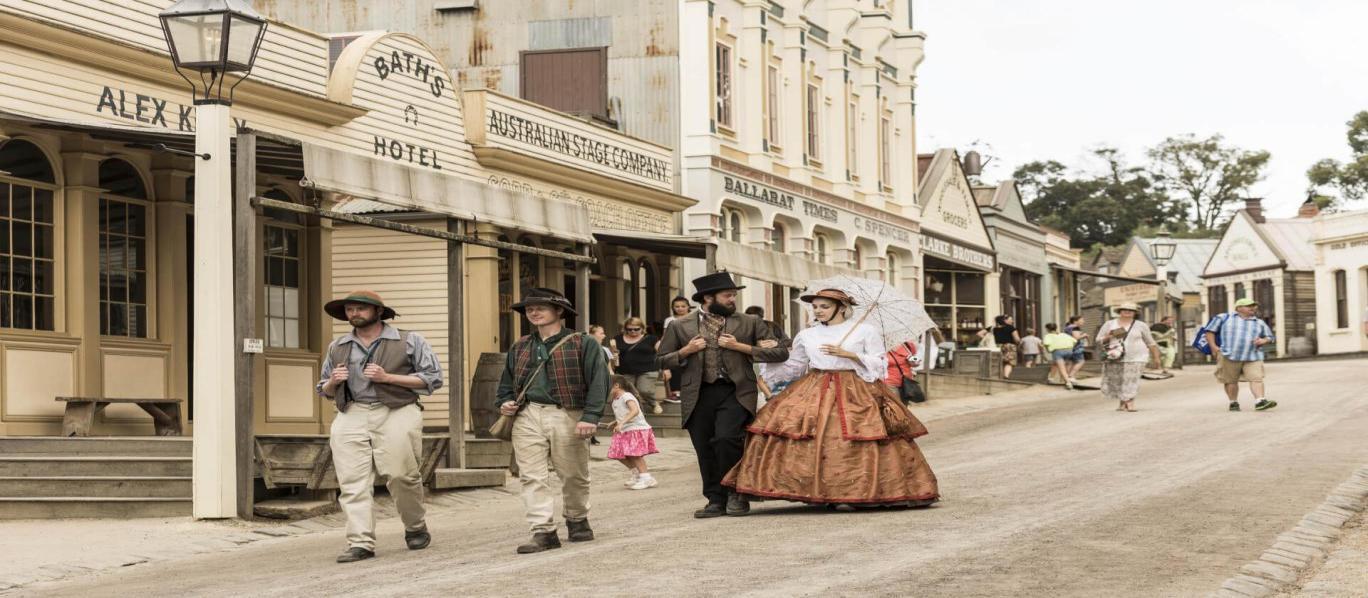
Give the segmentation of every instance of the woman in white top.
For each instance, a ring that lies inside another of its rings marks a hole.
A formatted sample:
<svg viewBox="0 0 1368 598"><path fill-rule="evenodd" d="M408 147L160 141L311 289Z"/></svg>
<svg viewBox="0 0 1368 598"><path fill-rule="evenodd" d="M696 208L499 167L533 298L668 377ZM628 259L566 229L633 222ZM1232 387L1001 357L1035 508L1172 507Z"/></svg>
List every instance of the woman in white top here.
<svg viewBox="0 0 1368 598"><path fill-rule="evenodd" d="M1148 325L1136 319L1140 307L1133 303L1125 303L1116 308L1117 317L1103 324L1096 337L1097 344L1103 363L1101 390L1103 397L1118 401L1118 411L1135 412L1134 400L1138 392L1139 381L1146 362L1152 360L1157 364L1161 362L1161 353Z"/></svg>
<svg viewBox="0 0 1368 598"><path fill-rule="evenodd" d="M849 509L856 505L925 506L938 500L937 479L913 439L926 433L925 428L882 381L887 372L883 340L873 327L848 321L848 308L855 303L841 290L827 289L800 298L812 304L817 324L795 335L788 360L781 364L764 364L761 375L770 386L797 379L759 410L751 426L742 460L722 482L753 499L782 499Z"/></svg>

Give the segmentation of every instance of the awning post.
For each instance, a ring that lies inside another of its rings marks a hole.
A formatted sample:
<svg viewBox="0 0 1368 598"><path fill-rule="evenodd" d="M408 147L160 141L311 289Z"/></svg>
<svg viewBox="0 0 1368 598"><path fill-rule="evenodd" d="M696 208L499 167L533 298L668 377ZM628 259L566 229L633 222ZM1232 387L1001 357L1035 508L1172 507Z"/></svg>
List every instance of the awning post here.
<svg viewBox="0 0 1368 598"><path fill-rule="evenodd" d="M449 358L448 385L448 410L449 442L447 463L450 468L464 469L466 465L464 436L465 394L466 388L463 314L464 310L464 243L450 239L447 244L448 316L448 354ZM454 234L462 233L461 222L455 219L447 218L447 231Z"/></svg>
<svg viewBox="0 0 1368 598"><path fill-rule="evenodd" d="M580 330L587 332L591 323L592 314L590 310L590 279L592 274L589 262L579 262L576 266L574 301L575 305L582 315L578 319ZM581 244L579 250L585 257L590 256L591 248L588 244Z"/></svg>
<svg viewBox="0 0 1368 598"><path fill-rule="evenodd" d="M253 480L254 462L253 397L255 354L244 352L244 340L255 337L256 311L256 288L257 241L256 212L251 202L256 186L256 160L257 138L252 132L236 134L236 159L235 188L232 200L232 216L234 232L233 249L233 293L236 306L234 324L234 347L235 377L234 382L237 515L241 518L251 518L254 508L254 485Z"/></svg>

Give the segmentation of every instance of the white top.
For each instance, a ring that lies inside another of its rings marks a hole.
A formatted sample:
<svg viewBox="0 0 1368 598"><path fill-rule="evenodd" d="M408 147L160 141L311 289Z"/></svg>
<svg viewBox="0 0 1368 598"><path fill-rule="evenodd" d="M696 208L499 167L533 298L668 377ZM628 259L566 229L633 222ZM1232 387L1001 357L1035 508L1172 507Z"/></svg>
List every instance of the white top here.
<svg viewBox="0 0 1368 598"><path fill-rule="evenodd" d="M1149 347L1157 345L1148 326L1144 321L1135 320L1125 341L1125 354L1121 361L1144 363L1150 361L1150 354ZM1118 329L1124 331L1128 328L1121 325L1117 319L1112 319L1103 324L1096 337L1099 348L1105 351L1109 344L1108 337L1111 331Z"/></svg>
<svg viewBox="0 0 1368 598"><path fill-rule="evenodd" d="M834 326L816 325L802 330L793 339L788 360L780 364L762 363L762 377L771 386L796 379L806 373L808 369L831 370L854 370L859 377L869 382L882 381L887 373L886 352L881 335L871 326L861 323L840 346L860 356L859 362L823 353L821 347L827 344L836 344L855 324L851 320Z"/></svg>
<svg viewBox="0 0 1368 598"><path fill-rule="evenodd" d="M623 432L645 429L652 429L641 410L640 403L631 393L623 392L617 398L612 400L612 407L616 421L620 423L618 431ZM632 420L625 420L629 410L628 403L633 401L637 406L637 414Z"/></svg>

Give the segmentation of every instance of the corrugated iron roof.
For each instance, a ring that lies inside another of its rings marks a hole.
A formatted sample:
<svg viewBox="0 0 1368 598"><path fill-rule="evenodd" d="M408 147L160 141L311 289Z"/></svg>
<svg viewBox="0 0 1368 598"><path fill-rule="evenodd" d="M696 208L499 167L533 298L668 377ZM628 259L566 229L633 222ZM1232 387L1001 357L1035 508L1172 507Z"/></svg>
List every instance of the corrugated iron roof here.
<svg viewBox="0 0 1368 598"><path fill-rule="evenodd" d="M407 209L380 202L367 199L359 199L355 198L346 201L337 206L334 211L342 213L353 214L392 213L410 211Z"/></svg>
<svg viewBox="0 0 1368 598"><path fill-rule="evenodd" d="M1181 293L1200 293L1202 288L1201 276L1210 257L1220 242L1219 239L1170 239L1176 245L1173 257L1167 266L1168 272L1178 274L1174 285ZM1150 245L1156 238L1136 238L1137 242L1146 257L1153 263L1153 255Z"/></svg>
<svg viewBox="0 0 1368 598"><path fill-rule="evenodd" d="M1287 264L1286 269L1297 271L1311 271L1315 269L1315 256L1312 242L1314 235L1314 220L1307 218L1296 218L1292 219L1269 219L1265 222L1257 225L1271 243L1274 249Z"/></svg>

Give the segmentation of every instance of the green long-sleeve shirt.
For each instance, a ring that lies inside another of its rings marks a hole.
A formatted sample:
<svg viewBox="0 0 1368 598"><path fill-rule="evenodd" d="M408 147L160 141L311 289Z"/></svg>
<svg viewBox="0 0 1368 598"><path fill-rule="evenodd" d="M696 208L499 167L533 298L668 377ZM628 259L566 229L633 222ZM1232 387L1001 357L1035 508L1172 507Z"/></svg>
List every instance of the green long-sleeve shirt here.
<svg viewBox="0 0 1368 598"><path fill-rule="evenodd" d="M586 385L585 406L580 422L597 424L602 416L611 384L603 347L592 337L586 335L582 338L580 360ZM552 395L547 368L542 368L530 382L526 395L527 401L555 405L560 404ZM496 393L495 407L517 399L517 392L514 387L513 378L516 355L510 351ZM549 358L549 350L574 330L563 330L547 339L541 339L538 333L531 334L533 356L528 367L535 368Z"/></svg>

